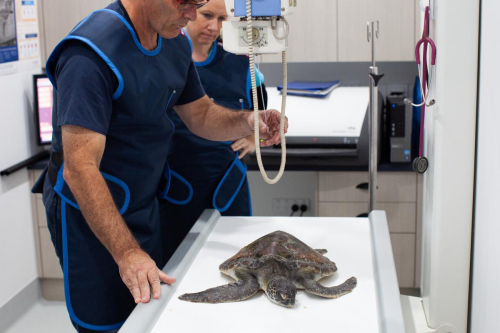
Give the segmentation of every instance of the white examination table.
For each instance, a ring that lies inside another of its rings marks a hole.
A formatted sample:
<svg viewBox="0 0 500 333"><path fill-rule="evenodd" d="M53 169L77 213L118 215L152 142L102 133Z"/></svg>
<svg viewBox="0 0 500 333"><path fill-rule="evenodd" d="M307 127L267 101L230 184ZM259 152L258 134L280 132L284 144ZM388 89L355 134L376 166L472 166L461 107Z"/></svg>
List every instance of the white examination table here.
<svg viewBox="0 0 500 333"><path fill-rule="evenodd" d="M124 333L151 332L157 333L170 332L293 332L400 333L405 332L398 285L385 212L373 211L368 218L221 217L216 210L206 210L163 270L178 280L173 286L162 285L162 297L147 304L139 304L119 331ZM178 295L200 291L234 281L217 270L221 263L235 254L244 246L264 235L279 229L292 234L313 248L328 249L327 257L337 264L338 270L333 276L321 280L325 286L339 285L353 275L359 282L353 292L337 299L326 299L309 294L302 290L298 290L294 309L287 309L270 302L261 290L247 301L219 304L204 304L179 301Z"/></svg>

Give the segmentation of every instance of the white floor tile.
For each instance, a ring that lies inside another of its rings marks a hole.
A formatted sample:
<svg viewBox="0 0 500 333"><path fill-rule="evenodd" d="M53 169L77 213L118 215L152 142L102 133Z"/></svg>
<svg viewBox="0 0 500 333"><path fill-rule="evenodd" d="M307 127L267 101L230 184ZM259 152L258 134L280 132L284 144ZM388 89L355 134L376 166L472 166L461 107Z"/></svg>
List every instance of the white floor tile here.
<svg viewBox="0 0 500 333"><path fill-rule="evenodd" d="M64 302L55 302L43 300L39 300L38 302L28 309L26 313L14 322L4 333L29 333L33 332L42 333L74 333L76 332L72 325Z"/></svg>

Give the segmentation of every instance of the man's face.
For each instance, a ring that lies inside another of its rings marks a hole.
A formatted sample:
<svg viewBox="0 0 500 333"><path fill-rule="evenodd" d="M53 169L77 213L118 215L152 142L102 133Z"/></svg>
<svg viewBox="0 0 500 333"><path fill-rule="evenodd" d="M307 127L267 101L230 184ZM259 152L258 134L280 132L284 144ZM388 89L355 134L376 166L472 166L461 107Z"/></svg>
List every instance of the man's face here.
<svg viewBox="0 0 500 333"><path fill-rule="evenodd" d="M182 28L186 26L188 22L196 20L197 14L196 8L188 8L188 10L182 11L178 10L179 4L177 0L146 0L144 5L146 5L150 23L153 29L162 37L167 39L174 38L178 36ZM189 1L193 3L201 1Z"/></svg>

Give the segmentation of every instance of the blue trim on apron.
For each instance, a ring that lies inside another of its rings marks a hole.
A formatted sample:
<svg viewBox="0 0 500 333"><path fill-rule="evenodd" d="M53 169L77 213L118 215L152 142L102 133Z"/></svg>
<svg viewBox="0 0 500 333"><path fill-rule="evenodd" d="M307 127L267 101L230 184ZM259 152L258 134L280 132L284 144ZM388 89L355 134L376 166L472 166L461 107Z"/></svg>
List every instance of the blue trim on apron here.
<svg viewBox="0 0 500 333"><path fill-rule="evenodd" d="M139 50L143 53L148 56L154 56L158 55L161 50L162 44L162 39L159 35L158 38L157 47L155 50L149 51L142 46L137 37L134 30L125 18L115 11L108 9L102 9L95 12L94 13L102 11L105 11L110 13L118 17L126 26L130 31L134 41Z"/></svg>
<svg viewBox="0 0 500 333"><path fill-rule="evenodd" d="M64 185L66 183L63 177L64 161L58 172L57 179L54 190L61 198L65 202L75 208L80 210L80 208L76 202L76 200L71 200L68 196L64 194ZM128 186L121 180L104 172L100 171L103 178L116 184L120 186L123 190L125 194L124 202L123 202L122 206L119 210L120 215L124 214L128 207L130 202L130 191Z"/></svg>
<svg viewBox="0 0 500 333"><path fill-rule="evenodd" d="M217 40L215 40L212 46L209 54L206 60L202 62L196 62L194 63L196 67L201 67L209 65L214 59L216 55L217 51Z"/></svg>
<svg viewBox="0 0 500 333"><path fill-rule="evenodd" d="M67 232L66 209L66 201L62 200L61 204L62 226L63 255L63 262L65 294L66 305L70 316L73 321L80 326L87 329L99 331L104 331L118 329L123 325L125 321L120 322L115 324L103 326L92 325L85 323L78 318L75 313L72 306L71 302L71 298L69 286L69 273L68 269L69 263Z"/></svg>
<svg viewBox="0 0 500 333"><path fill-rule="evenodd" d="M130 32L137 47L142 53L148 56L157 56L161 50L163 38L158 37L157 49L150 51L146 50L140 43L136 35L134 30L130 25L125 18L115 11L108 9L101 9L93 12L80 22L70 33L70 35L85 23L90 17L99 12L108 12L116 16L123 22ZM113 96L113 101L119 98L123 91L123 79L120 73L116 67L104 53L93 43L89 40L85 38L75 36L68 36L59 43L51 54L59 54L59 52L54 52L61 48L65 41L70 39L74 39L82 41L89 45L110 67L117 77L119 82L119 86ZM47 76L52 84L57 94L57 88L52 73L47 70ZM51 62L50 55L45 67L48 68L50 60ZM190 39L189 42L191 44Z"/></svg>
<svg viewBox="0 0 500 333"><path fill-rule="evenodd" d="M66 195L63 194L65 181L63 177L64 163L63 163L60 168L57 175L57 180L53 190L58 194L61 199L62 236L63 254L63 265L65 293L65 299L68 312L71 318L77 325L90 330L104 331L117 329L121 327L125 321L109 325L91 325L84 322L78 318L73 309L71 298L69 282L69 252L68 241L67 222L66 203L79 210L80 210L78 205ZM125 193L125 199L120 211L121 216L127 209L130 202L130 192L128 187L124 182L117 178L101 171L102 177L121 186Z"/></svg>
<svg viewBox="0 0 500 333"><path fill-rule="evenodd" d="M170 169L168 162L167 162L164 169L163 176L166 181L164 188L160 190L159 196L163 199L173 204L178 205L185 205L189 203L192 199L194 191L190 183L184 178L180 175L174 171ZM179 200L169 197L168 194L172 183L170 178L173 177L178 179L181 183L185 185L189 193L187 198L183 200Z"/></svg>
<svg viewBox="0 0 500 333"><path fill-rule="evenodd" d="M248 181L248 177L246 180L247 184L247 188L249 204L249 216L253 216L252 203L251 195L250 191L250 187Z"/></svg>
<svg viewBox="0 0 500 333"><path fill-rule="evenodd" d="M106 63L110 68L116 76L118 81L118 86L112 97L112 100L116 100L120 97L123 92L124 86L124 81L122 76L120 72L112 61L93 43L89 39L78 36L67 36L62 42L69 40L79 40L85 43L91 47Z"/></svg>
<svg viewBox="0 0 500 333"><path fill-rule="evenodd" d="M246 178L247 166L243 164L239 158L239 152L237 152L235 158L233 162L226 172L221 181L217 187L214 193L212 201L213 207L222 213L228 209L231 205L238 194ZM241 173L241 179L236 189L222 208L217 203L219 194L223 187L225 182L229 177L235 166Z"/></svg>

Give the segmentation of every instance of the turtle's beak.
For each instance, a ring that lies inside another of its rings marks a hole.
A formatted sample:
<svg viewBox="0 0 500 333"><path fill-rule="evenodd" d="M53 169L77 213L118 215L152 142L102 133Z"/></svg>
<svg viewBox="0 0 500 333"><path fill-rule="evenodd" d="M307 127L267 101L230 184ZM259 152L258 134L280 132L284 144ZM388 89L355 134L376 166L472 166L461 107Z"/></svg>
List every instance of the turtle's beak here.
<svg viewBox="0 0 500 333"><path fill-rule="evenodd" d="M281 293L281 297L282 299L280 303L280 305L282 305L288 308L290 308L294 306L295 302L295 297L294 295L290 295L294 297L288 297L286 293Z"/></svg>

